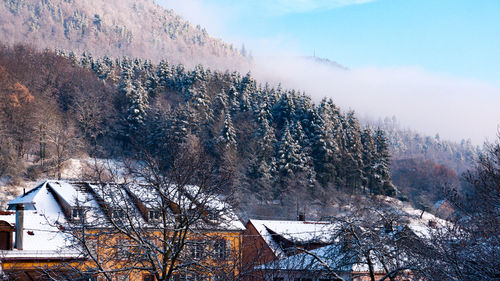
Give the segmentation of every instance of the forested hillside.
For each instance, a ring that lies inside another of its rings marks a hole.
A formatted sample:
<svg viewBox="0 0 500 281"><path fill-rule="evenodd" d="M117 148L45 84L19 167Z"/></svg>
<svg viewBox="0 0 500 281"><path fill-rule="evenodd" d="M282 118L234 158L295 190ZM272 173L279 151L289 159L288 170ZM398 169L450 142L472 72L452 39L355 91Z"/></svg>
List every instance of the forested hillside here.
<svg viewBox="0 0 500 281"><path fill-rule="evenodd" d="M211 38L205 29L199 26L195 27L169 10L164 9L156 4L153 0L124 0L116 1L88 0L84 1L80 0L2 0L0 4L0 37L3 44L25 43L32 44L38 48L61 49L70 50L79 53L86 51L101 56L106 55L115 57L124 55L157 61L161 59L167 59L174 63L181 63L193 66L200 63L206 65L216 66L225 69L230 66L237 66L245 60L240 51L218 39Z"/></svg>
<svg viewBox="0 0 500 281"><path fill-rule="evenodd" d="M473 168L481 152L479 147L472 145L471 140L463 140L459 143L440 139L438 134L433 137L423 135L409 129L402 129L394 116L392 119L388 118L373 124L386 132L393 160L391 168L394 183L399 189L405 195L420 208L429 209L433 204L447 196L449 192L453 190L465 192L467 187L463 181L462 174L468 170Z"/></svg>
<svg viewBox="0 0 500 281"><path fill-rule="evenodd" d="M2 47L0 51L0 64L12 80L23 84L33 98L20 105L13 106L2 102L2 147L3 163L14 163L18 169L1 171L4 175L34 177L47 173L57 177L64 160L81 155L96 156L102 158L132 155L133 148L138 144L151 153L162 153L161 148L164 143L176 144L195 139L218 166L220 173L229 171L234 177L232 185L224 188L244 195L245 200L264 202L280 200L281 204L289 204L287 197L295 198L299 193L302 200L326 203L335 191L394 195L396 190L391 182L389 149L384 131L362 127L352 112L344 112L331 100L323 100L318 106L312 103L309 96L295 91L260 85L250 75L214 71L198 66L192 70L164 61L157 65L138 59L93 58L89 55L59 54L47 51L41 53L24 46L12 48ZM2 98L9 97L9 90L2 90ZM32 159L32 164L27 165L23 159ZM13 111L23 118L12 118ZM17 130L24 137L16 139Z"/></svg>

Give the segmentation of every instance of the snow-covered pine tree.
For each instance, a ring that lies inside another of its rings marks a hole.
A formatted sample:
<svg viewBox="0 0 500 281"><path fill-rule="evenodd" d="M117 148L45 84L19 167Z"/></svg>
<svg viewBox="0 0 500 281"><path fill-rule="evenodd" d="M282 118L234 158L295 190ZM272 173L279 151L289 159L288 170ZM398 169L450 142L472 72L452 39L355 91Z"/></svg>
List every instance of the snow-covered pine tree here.
<svg viewBox="0 0 500 281"><path fill-rule="evenodd" d="M277 142L274 129L269 123L268 116L265 110L262 110L257 119L259 126L255 134L256 144L257 144L258 156L259 157L266 161L268 161L272 158L274 150L274 146Z"/></svg>
<svg viewBox="0 0 500 281"><path fill-rule="evenodd" d="M232 120L229 112L226 112L224 120L224 123L222 128L217 139L217 143L223 148L236 147L237 144L236 139L236 132L233 126Z"/></svg>
<svg viewBox="0 0 500 281"><path fill-rule="evenodd" d="M295 118L295 92L293 91L289 92L287 91L282 92L279 100L274 106L272 112L273 117L278 129L283 129L288 121Z"/></svg>
<svg viewBox="0 0 500 281"><path fill-rule="evenodd" d="M129 130L133 133L137 131L144 123L147 112L148 106L148 99L147 94L140 81L141 80L136 79L133 83L131 90L127 90L126 96L128 108L127 113L127 121L129 125Z"/></svg>
<svg viewBox="0 0 500 281"><path fill-rule="evenodd" d="M339 151L333 133L332 122L325 122L323 118L317 113L312 124L313 128L312 151L312 157L318 181L321 185L326 186L329 184L335 184L337 181L337 168L339 165Z"/></svg>
<svg viewBox="0 0 500 281"><path fill-rule="evenodd" d="M361 186L361 178L363 174L362 152L361 133L361 128L357 119L355 116L353 111L351 111L346 114L344 129L345 127L345 146L344 155L342 165L344 167L345 175L344 173L345 179L346 187L350 190L354 191Z"/></svg>
<svg viewBox="0 0 500 281"><path fill-rule="evenodd" d="M282 186L288 179L299 175L308 179L311 185L314 185L316 175L313 168L311 159L304 149L300 145L298 140L294 139L291 133L291 129L292 125L287 121L286 121L279 144L276 159L277 170Z"/></svg>
<svg viewBox="0 0 500 281"><path fill-rule="evenodd" d="M239 85L239 101L240 111L244 112L250 110L252 106L250 102L252 93L256 91L257 89L255 80L251 77L251 73L249 72L248 72L245 77L243 77L240 84Z"/></svg>
<svg viewBox="0 0 500 281"><path fill-rule="evenodd" d="M361 135L362 149L363 170L363 174L361 178L363 191L364 192L374 189L373 185L376 181L374 178L375 174L374 167L375 169L376 150L375 143L373 137L373 131L368 125L363 131Z"/></svg>
<svg viewBox="0 0 500 281"><path fill-rule="evenodd" d="M88 53L84 51L80 59L80 65L84 68L91 68L91 66L93 62L92 56Z"/></svg>
<svg viewBox="0 0 500 281"><path fill-rule="evenodd" d="M375 153L374 175L375 183L374 183L372 192L376 194L382 194L391 196L395 195L397 191L395 187L392 183L391 170L390 172L391 160L391 156L385 135L385 132L379 128L375 132L374 140L375 144L376 154Z"/></svg>
<svg viewBox="0 0 500 281"><path fill-rule="evenodd" d="M227 95L228 95L228 102L229 110L234 113L234 112L238 112L240 109L240 94L234 85L234 84L229 87Z"/></svg>
<svg viewBox="0 0 500 281"><path fill-rule="evenodd" d="M192 109L184 105L176 107L172 114L172 116L169 120L169 137L173 143L180 144L184 142L187 138L189 134L198 127L198 125L195 114Z"/></svg>
<svg viewBox="0 0 500 281"><path fill-rule="evenodd" d="M145 85L146 91L150 100L154 100L156 96L159 86L160 82L156 72L151 70L152 71L147 71L145 74L145 79L146 83Z"/></svg>
<svg viewBox="0 0 500 281"><path fill-rule="evenodd" d="M174 82L173 76L172 69L168 62L169 61L163 60L158 64L156 75L158 79L158 87L160 91L164 91L168 88L173 88L175 83Z"/></svg>

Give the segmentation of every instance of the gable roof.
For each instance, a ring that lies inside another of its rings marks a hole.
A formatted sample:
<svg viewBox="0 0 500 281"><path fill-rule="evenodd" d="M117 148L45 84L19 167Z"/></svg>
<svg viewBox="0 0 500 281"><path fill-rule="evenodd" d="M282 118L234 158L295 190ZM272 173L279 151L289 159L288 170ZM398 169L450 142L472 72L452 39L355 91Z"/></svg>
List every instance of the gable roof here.
<svg viewBox="0 0 500 281"><path fill-rule="evenodd" d="M34 208L27 208L24 212L23 245L23 250L2 251L0 255L1 259L24 259L35 258L39 259L72 258L81 258L79 252L69 249L66 244L69 237L58 229L56 225L48 223L51 220L65 219L61 216L62 210L59 205L54 203L54 198L46 183L48 182L43 182L28 192L16 198L9 202L9 208L14 207L18 204L28 204ZM16 222L16 217L14 213L10 214L6 213L0 216L0 220L7 222L13 226Z"/></svg>
<svg viewBox="0 0 500 281"><path fill-rule="evenodd" d="M333 244L313 250L301 253L288 257L270 262L266 264L257 267L257 269L266 270L275 270L286 271L286 270L315 272L333 270L343 272L368 272L369 270L366 260L361 257L355 257L342 250L342 247L336 244ZM383 265L376 260L371 262L373 262L374 272L383 272L384 270Z"/></svg>
<svg viewBox="0 0 500 281"><path fill-rule="evenodd" d="M330 222L314 221L291 221L269 220L257 220L252 219L247 223L251 223L276 257L287 257L293 250L288 247L306 247L310 245L315 245L322 246L330 244L334 242L331 236L336 226Z"/></svg>

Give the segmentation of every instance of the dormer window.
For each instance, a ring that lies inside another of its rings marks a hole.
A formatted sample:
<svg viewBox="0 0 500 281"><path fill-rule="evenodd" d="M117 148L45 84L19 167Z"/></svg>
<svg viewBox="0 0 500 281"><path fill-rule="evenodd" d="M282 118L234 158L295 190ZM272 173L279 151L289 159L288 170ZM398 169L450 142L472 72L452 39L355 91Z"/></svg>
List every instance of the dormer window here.
<svg viewBox="0 0 500 281"><path fill-rule="evenodd" d="M150 209L149 212L149 219L153 221L157 221L161 219L161 212L159 210L155 209Z"/></svg>
<svg viewBox="0 0 500 281"><path fill-rule="evenodd" d="M119 219L125 217L125 211L122 209L114 209L112 212L112 218L117 219Z"/></svg>
<svg viewBox="0 0 500 281"><path fill-rule="evenodd" d="M210 211L209 213L208 211L207 218L207 219L213 222L217 221L218 219L218 214L216 212Z"/></svg>
<svg viewBox="0 0 500 281"><path fill-rule="evenodd" d="M72 208L71 216L73 221L82 221L84 218L84 212L83 208L75 207L76 208Z"/></svg>

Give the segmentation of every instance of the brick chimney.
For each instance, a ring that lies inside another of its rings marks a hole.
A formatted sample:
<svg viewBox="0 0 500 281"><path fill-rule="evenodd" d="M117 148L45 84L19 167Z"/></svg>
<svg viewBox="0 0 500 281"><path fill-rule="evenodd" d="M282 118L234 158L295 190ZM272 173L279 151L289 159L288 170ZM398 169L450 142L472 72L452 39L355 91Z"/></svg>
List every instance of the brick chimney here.
<svg viewBox="0 0 500 281"><path fill-rule="evenodd" d="M16 214L15 235L15 248L19 250L23 250L23 241L24 221L24 205L20 204L16 204Z"/></svg>

